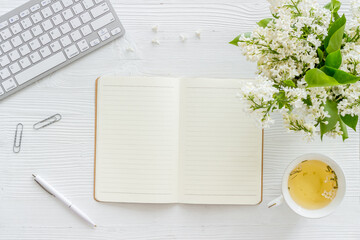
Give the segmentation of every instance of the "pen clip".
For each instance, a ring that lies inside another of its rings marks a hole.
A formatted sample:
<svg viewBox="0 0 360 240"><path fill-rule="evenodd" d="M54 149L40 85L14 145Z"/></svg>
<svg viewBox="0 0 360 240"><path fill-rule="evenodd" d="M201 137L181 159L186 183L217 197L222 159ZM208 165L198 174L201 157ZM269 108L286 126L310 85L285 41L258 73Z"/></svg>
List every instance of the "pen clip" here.
<svg viewBox="0 0 360 240"><path fill-rule="evenodd" d="M54 195L41 185L36 179L35 177L34 180L34 181L39 184L40 187L42 188L51 195L55 197L55 195Z"/></svg>

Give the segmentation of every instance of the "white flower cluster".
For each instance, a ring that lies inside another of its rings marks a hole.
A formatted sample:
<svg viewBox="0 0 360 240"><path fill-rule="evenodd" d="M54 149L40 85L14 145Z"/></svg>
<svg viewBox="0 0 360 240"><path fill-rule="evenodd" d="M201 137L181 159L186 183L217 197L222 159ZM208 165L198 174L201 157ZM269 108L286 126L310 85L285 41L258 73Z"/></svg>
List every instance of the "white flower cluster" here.
<svg viewBox="0 0 360 240"><path fill-rule="evenodd" d="M274 101L273 96L280 91L273 86L273 82L263 77L259 76L257 80L253 82L245 82L241 88L239 93L239 97L249 103L245 105L246 109L244 109L248 112L254 113L252 115L259 125L263 127L268 127L270 123L273 123L273 121L270 117L270 112L274 110Z"/></svg>
<svg viewBox="0 0 360 240"><path fill-rule="evenodd" d="M327 36L332 17L330 10L326 9L313 0L268 0L271 4L270 9L274 17L266 26L259 26L250 34L243 34L239 39L238 43L247 59L258 63L258 79L254 82L246 82L241 88L239 95L247 104L245 109L251 112L263 128L273 122L270 116L270 112L278 112L282 114L286 126L290 131L303 132L308 138L313 138L320 123L325 124L329 114L324 107L328 99L337 101L339 114L344 115L360 115L360 83L341 85L334 87L328 87L306 88L305 75L308 70L316 68L320 61L317 50L322 44ZM343 40L343 46L341 50L342 62L340 69L360 77L360 0L352 3L353 20L346 27L345 31L347 38ZM328 136L335 137L343 134L338 122L332 130L327 133Z"/></svg>
<svg viewBox="0 0 360 240"><path fill-rule="evenodd" d="M331 16L329 11L310 0L303 0L294 8L289 7L291 1L283 3L280 6L276 5L271 5L276 9L277 19L272 20L265 28L258 26L252 33L250 38L242 36L238 44L243 50L249 61L258 61L258 69L259 73L277 82L283 81L287 79L293 79L302 75L306 70L314 68L319 61L317 57L317 49L327 34ZM301 14L301 16L294 18L294 14Z"/></svg>

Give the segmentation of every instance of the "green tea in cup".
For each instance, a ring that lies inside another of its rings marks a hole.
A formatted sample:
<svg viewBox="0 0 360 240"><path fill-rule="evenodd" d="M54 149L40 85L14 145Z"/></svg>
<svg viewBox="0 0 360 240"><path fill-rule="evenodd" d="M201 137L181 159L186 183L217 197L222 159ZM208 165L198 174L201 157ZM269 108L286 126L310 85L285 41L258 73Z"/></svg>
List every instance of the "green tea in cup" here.
<svg viewBox="0 0 360 240"><path fill-rule="evenodd" d="M328 205L335 197L337 192L338 186L337 175L329 165L324 162L317 160L305 160L298 164L291 172L288 179L288 189L291 197L296 203L304 208L309 209L319 209L324 207Z"/></svg>

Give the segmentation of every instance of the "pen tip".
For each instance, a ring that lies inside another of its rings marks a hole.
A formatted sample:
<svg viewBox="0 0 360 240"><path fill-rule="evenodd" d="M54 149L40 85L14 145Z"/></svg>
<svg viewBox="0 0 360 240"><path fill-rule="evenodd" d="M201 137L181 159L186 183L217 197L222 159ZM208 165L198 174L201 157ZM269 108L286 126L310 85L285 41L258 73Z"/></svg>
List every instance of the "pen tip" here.
<svg viewBox="0 0 360 240"><path fill-rule="evenodd" d="M97 225L94 225L94 227L97 227Z"/></svg>

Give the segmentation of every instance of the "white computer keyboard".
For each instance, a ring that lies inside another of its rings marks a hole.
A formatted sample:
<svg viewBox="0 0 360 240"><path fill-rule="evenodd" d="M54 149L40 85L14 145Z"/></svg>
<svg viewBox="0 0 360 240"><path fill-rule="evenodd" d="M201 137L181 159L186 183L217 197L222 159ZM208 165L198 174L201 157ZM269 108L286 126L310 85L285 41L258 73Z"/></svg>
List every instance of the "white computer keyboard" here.
<svg viewBox="0 0 360 240"><path fill-rule="evenodd" d="M0 100L14 93L32 83L102 46L115 39L122 36L125 32L113 8L108 0L32 0L0 17Z"/></svg>

